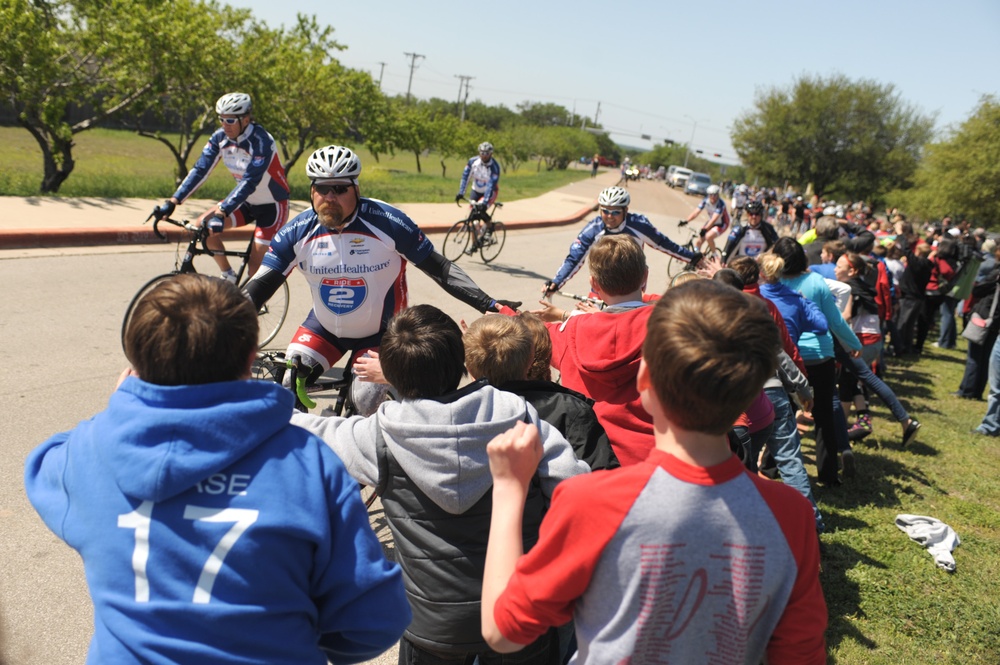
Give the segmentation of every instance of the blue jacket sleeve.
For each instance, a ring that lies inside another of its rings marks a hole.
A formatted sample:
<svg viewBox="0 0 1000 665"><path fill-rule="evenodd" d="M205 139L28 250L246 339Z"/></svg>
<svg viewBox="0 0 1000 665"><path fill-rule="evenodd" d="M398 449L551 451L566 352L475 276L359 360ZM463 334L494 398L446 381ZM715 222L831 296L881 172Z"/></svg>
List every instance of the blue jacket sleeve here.
<svg viewBox="0 0 1000 665"><path fill-rule="evenodd" d="M343 464L325 444L321 444L327 479L330 528L334 538L323 562L318 561L314 575L314 595L319 612L320 646L333 663L354 663L372 659L396 643L412 619L398 564L386 560L380 543L369 525L368 514L361 500L357 484L348 474Z"/></svg>
<svg viewBox="0 0 1000 665"><path fill-rule="evenodd" d="M471 168L475 158L471 158L467 163L463 171L460 183L459 194L464 195L466 191L467 185L468 180L471 172Z"/></svg>
<svg viewBox="0 0 1000 665"><path fill-rule="evenodd" d="M552 281L560 288L579 270L589 250L592 245L603 230L603 223L599 215L586 225L571 245L569 253Z"/></svg>
<svg viewBox="0 0 1000 665"><path fill-rule="evenodd" d="M202 185L212 172L220 158L220 147L215 133L209 139L197 161L173 195L181 204L188 198Z"/></svg>
<svg viewBox="0 0 1000 665"><path fill-rule="evenodd" d="M860 341L854 332L846 322L837 307L833 296L828 288L814 290L816 295L814 300L818 301L821 310L827 321L831 333L849 350L860 350L862 346Z"/></svg>
<svg viewBox="0 0 1000 665"><path fill-rule="evenodd" d="M629 213L626 223L626 230L642 242L655 248L675 258L689 261L695 257L694 252L681 247L672 241L662 233L643 215Z"/></svg>
<svg viewBox="0 0 1000 665"><path fill-rule="evenodd" d="M499 179L500 178L501 168L496 158L492 158L490 167L491 175L488 187L483 197L484 200L489 201L493 195L497 188Z"/></svg>
<svg viewBox="0 0 1000 665"><path fill-rule="evenodd" d="M51 531L61 538L65 540L65 521L69 508L69 498L64 482L69 452L69 431L52 437L36 448L30 453L25 463L24 485L28 499Z"/></svg>

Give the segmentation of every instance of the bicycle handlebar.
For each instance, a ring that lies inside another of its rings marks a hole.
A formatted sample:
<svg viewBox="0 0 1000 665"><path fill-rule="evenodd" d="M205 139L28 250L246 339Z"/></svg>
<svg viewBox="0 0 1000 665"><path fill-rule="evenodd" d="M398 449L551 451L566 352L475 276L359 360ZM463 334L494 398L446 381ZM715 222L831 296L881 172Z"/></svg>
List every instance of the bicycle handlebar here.
<svg viewBox="0 0 1000 665"><path fill-rule="evenodd" d="M286 359L286 367L290 374L290 383L294 386L294 390L300 402L309 409L316 407L317 403L309 397L306 386L306 382L308 378L308 372L303 376L301 371L302 367L301 358L298 356L293 356Z"/></svg>
<svg viewBox="0 0 1000 665"><path fill-rule="evenodd" d="M154 218L153 227L153 231L156 236L162 240L167 241L167 236L160 231L158 227L162 220L177 227L182 228L190 232L195 239L200 242L203 252L209 255L214 255L215 252L207 247L207 238L209 234L206 226L196 227L187 220L179 221L175 220L169 217L156 217L154 212L144 223L148 222L150 218Z"/></svg>

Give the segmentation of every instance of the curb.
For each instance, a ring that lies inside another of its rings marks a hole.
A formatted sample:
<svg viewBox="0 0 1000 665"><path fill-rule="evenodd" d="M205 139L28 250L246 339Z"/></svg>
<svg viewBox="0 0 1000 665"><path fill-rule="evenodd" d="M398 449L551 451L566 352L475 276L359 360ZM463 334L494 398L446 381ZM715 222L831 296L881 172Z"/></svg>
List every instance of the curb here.
<svg viewBox="0 0 1000 665"><path fill-rule="evenodd" d="M20 229L0 230L0 249L56 248L54 247L160 244L184 242L188 237L187 232L179 230L165 230L166 241L159 239L149 226L134 229L110 228L86 228ZM594 211L594 206L590 205L566 217L547 220L533 220L503 221L508 229L529 229L562 226L576 223ZM253 233L253 227L241 227L225 231L225 240L249 240ZM420 229L426 233L442 233L448 231L455 222L438 223L419 224Z"/></svg>

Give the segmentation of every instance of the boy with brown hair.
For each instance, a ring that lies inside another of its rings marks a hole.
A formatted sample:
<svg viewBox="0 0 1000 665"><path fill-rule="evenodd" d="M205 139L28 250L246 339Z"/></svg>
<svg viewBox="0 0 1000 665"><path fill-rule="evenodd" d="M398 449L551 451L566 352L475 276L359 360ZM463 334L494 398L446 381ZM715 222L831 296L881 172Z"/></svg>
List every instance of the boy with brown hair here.
<svg viewBox="0 0 1000 665"><path fill-rule="evenodd" d="M538 411L539 417L551 425L566 437L578 459L587 463L592 470L615 468L620 466L606 435L593 410L593 402L581 394L548 380L529 379L529 374L534 366L544 363L547 369L551 353L547 330L537 318L529 314L522 314L517 317L497 316L485 316L473 322L464 334L466 368L474 379L487 379L490 384L502 390L521 396ZM536 351L541 346L543 359L539 360Z"/></svg>
<svg viewBox="0 0 1000 665"><path fill-rule="evenodd" d="M642 291L649 274L642 248L634 238L620 234L604 236L595 243L589 255L591 289L607 304L601 311L564 317L559 312L554 316L552 307L535 312L552 323L546 323L552 342L552 365L560 371L562 384L595 401L594 409L622 466L642 461L653 446L652 420L641 404L635 382L647 320L652 310L643 302Z"/></svg>
<svg viewBox="0 0 1000 665"><path fill-rule="evenodd" d="M520 423L491 442L488 449L494 482L494 502L483 589L483 634L496 651L513 652L548 628L574 618L579 649L575 663L649 662L658 657L674 662L787 663L820 665L826 661L824 638L827 614L819 579L819 549L810 505L796 490L749 474L731 452L724 432L759 393L766 378L774 372L779 343L775 325L761 302L710 280L700 280L669 290L652 310L637 380L643 404L653 417L656 445L643 464L569 480L558 487L535 548L523 556L520 544L520 508L541 453L535 430Z"/></svg>

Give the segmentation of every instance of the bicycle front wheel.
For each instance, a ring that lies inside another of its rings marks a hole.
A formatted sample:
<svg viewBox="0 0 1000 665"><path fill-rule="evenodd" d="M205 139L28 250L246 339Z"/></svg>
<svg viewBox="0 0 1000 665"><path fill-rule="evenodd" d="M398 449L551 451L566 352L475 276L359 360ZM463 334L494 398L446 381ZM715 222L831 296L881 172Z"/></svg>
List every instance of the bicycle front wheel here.
<svg viewBox="0 0 1000 665"><path fill-rule="evenodd" d="M286 280L269 300L261 307L258 313L259 333L259 347L263 348L274 339L282 326L287 315L289 304L289 288Z"/></svg>
<svg viewBox="0 0 1000 665"><path fill-rule="evenodd" d="M488 237L484 237L480 249L480 254L484 263L489 263L499 255L504 245L506 232L505 231L505 225L501 222L493 222L493 232Z"/></svg>
<svg viewBox="0 0 1000 665"><path fill-rule="evenodd" d="M453 225L446 235L441 249L443 257L453 262L458 260L466 251L472 239L471 226L466 220L461 220Z"/></svg>
<svg viewBox="0 0 1000 665"><path fill-rule="evenodd" d="M684 270L689 262L683 259L679 259L671 256L667 265L667 273L668 277L672 278Z"/></svg>
<svg viewBox="0 0 1000 665"><path fill-rule="evenodd" d="M125 337L131 318L134 309L139 301L162 281L175 276L178 273L166 273L153 278L143 285L131 300L126 310L123 320L121 334L122 347L125 348Z"/></svg>

